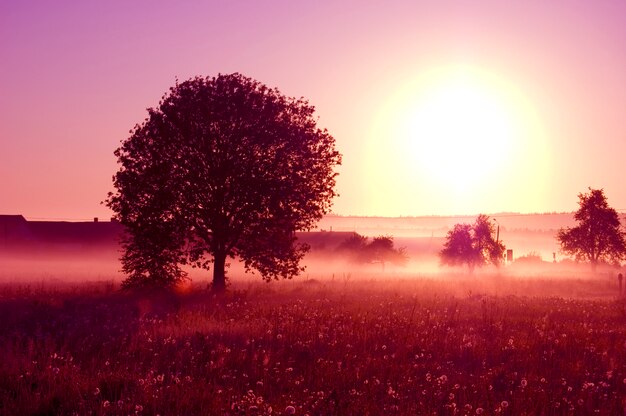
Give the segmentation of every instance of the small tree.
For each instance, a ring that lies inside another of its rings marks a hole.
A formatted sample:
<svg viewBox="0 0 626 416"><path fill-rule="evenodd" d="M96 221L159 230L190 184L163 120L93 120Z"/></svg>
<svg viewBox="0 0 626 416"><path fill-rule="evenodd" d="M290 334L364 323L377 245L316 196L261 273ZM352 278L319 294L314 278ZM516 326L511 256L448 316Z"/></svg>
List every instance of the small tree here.
<svg viewBox="0 0 626 416"><path fill-rule="evenodd" d="M363 263L368 262L366 249L368 245L368 237L359 234L354 232L351 236L345 239L337 248L337 252L343 255L348 257L351 262L356 263Z"/></svg>
<svg viewBox="0 0 626 416"><path fill-rule="evenodd" d="M498 266L502 263L505 249L505 245L493 238L495 233L497 235L494 226L487 215L480 214L477 218L473 226L473 235L475 247L479 254L479 263L481 266L488 263Z"/></svg>
<svg viewBox="0 0 626 416"><path fill-rule="evenodd" d="M346 254L354 263L379 263L384 271L386 263L390 263L401 266L405 266L408 259L404 247L395 248L392 236L378 236L368 243L368 237L362 236L357 233L355 233L338 246L338 251Z"/></svg>
<svg viewBox="0 0 626 416"><path fill-rule="evenodd" d="M467 265L471 273L476 267L481 267L489 263L499 266L502 262L505 246L494 238L495 231L493 225L489 220L488 216L480 214L473 225L467 224L457 224L448 233L444 247L439 253L441 265L456 266Z"/></svg>
<svg viewBox="0 0 626 416"><path fill-rule="evenodd" d="M604 261L617 264L626 256L626 245L625 234L622 230L620 221L617 211L608 205L603 189L595 189L589 188L589 193L578 195L579 201L579 208L573 216L579 224L572 228L568 227L560 229L557 235L563 253L574 256L577 261L589 261L594 271L599 262Z"/></svg>
<svg viewBox="0 0 626 416"><path fill-rule="evenodd" d="M329 210L335 183L335 166L340 164L341 157L334 147L335 141L328 131L317 128L313 107L303 99L287 98L278 91L239 74L198 77L174 85L155 109L149 109L147 119L131 131L131 135L115 153L121 166L113 179L116 193L110 193L106 202L127 230L123 268L130 276L127 284L133 286L145 281L167 286L185 277L178 265L187 263L208 269L213 264L213 290L220 292L226 288L226 259L236 257L243 260L246 271L258 270L265 280L293 277L303 269L298 265L308 247L296 242L295 231L309 229Z"/></svg>
<svg viewBox="0 0 626 416"><path fill-rule="evenodd" d="M405 266L408 259L404 248L402 247L395 249L394 244L393 237L389 236L376 236L366 248L367 256L371 263L379 263L384 271L386 263L395 264L401 266Z"/></svg>

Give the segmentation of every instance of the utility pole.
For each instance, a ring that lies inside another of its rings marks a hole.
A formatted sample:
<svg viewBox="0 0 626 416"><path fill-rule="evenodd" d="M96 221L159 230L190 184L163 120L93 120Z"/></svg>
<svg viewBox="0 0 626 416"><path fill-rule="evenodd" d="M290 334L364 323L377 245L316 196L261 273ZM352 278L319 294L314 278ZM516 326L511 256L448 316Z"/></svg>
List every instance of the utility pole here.
<svg viewBox="0 0 626 416"><path fill-rule="evenodd" d="M499 236L500 226L498 221L494 218L491 219L497 224L497 228L496 243L499 243Z"/></svg>

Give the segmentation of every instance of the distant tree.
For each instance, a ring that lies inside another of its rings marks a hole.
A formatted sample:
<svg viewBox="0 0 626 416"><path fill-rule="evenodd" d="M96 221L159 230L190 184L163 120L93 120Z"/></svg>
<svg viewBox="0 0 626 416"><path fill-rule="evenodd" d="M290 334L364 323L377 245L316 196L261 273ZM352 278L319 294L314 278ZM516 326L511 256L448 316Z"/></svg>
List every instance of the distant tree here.
<svg viewBox="0 0 626 416"><path fill-rule="evenodd" d="M350 261L356 263L360 263L367 262L366 254L366 249L368 245L368 237L359 234L355 232L351 236L346 239L338 246L337 251L340 254L348 257Z"/></svg>
<svg viewBox="0 0 626 416"><path fill-rule="evenodd" d="M385 271L385 265L389 263L402 266L406 265L408 259L404 247L396 248L394 246L393 236L379 236L374 238L370 244L366 248L366 252L370 262L381 264L382 270Z"/></svg>
<svg viewBox="0 0 626 416"><path fill-rule="evenodd" d="M376 237L370 242L368 242L368 237L362 236L357 233L355 233L338 246L338 252L348 256L350 260L356 263L376 263L381 264L383 272L387 263L404 266L408 260L404 247L396 248L394 245L393 237L389 236L380 236Z"/></svg>
<svg viewBox="0 0 626 416"><path fill-rule="evenodd" d="M579 208L573 216L579 224L572 228L563 228L558 231L557 238L561 246L561 251L566 254L575 256L577 261L589 261L594 270L599 262L604 261L615 264L619 264L626 254L626 245L625 234L622 230L620 221L617 211L608 205L603 189L595 189L589 188L589 193L578 195L579 201Z"/></svg>
<svg viewBox="0 0 626 416"><path fill-rule="evenodd" d="M505 245L493 238L495 233L497 238L496 230L488 215L480 214L477 218L473 226L473 235L475 247L479 254L479 258L483 260L479 264L481 266L488 263L498 266L502 263L505 250Z"/></svg>
<svg viewBox="0 0 626 416"><path fill-rule="evenodd" d="M148 282L159 285L173 284L186 277L178 265L187 264L208 269L213 264L213 290L220 292L226 288L226 258L239 257L248 271L257 270L264 279L291 278L302 270L299 262L309 247L296 241L295 230L309 230L328 210L335 192L335 166L341 164L341 157L335 149L335 141L328 132L317 127L313 108L306 100L285 97L278 91L240 74L220 75L216 77L197 77L175 85L162 99L158 107L149 109L147 119L131 131L131 135L115 152L121 167L113 179L116 192L110 193L106 202L127 230L123 268L130 275L126 285L133 286Z"/></svg>
<svg viewBox="0 0 626 416"><path fill-rule="evenodd" d="M518 257L515 261L515 263L542 263L543 261L542 257L539 253L535 251L532 251L524 255Z"/></svg>
<svg viewBox="0 0 626 416"><path fill-rule="evenodd" d="M494 238L495 231L493 225L489 220L488 216L481 214L477 218L474 224L457 224L448 233L443 248L439 253L441 265L456 266L467 265L471 272L477 267L481 267L489 263L499 266L502 262L505 246Z"/></svg>

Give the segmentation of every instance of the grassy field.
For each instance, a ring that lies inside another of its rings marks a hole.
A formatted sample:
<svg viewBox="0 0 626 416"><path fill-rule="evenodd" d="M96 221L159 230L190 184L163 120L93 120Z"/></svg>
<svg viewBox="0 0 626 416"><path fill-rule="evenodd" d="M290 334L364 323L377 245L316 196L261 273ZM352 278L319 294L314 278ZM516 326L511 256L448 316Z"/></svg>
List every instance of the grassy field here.
<svg viewBox="0 0 626 416"><path fill-rule="evenodd" d="M626 310L613 285L608 281L507 279L500 277L461 279L355 279L344 276L333 281L316 280L272 283L235 283L224 298L216 298L200 288L177 293L120 294L111 283L59 285L3 285L0 292L0 415L132 415L496 415L624 415L626 391Z"/></svg>

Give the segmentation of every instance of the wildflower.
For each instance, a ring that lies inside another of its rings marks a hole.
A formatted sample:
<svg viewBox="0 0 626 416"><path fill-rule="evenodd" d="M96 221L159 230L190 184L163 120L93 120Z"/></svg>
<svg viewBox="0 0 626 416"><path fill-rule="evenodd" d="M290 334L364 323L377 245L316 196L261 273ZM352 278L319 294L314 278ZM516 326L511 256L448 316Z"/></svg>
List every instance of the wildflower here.
<svg viewBox="0 0 626 416"><path fill-rule="evenodd" d="M96 396L100 394L100 389L98 388L97 387L94 391L94 396Z"/></svg>
<svg viewBox="0 0 626 416"><path fill-rule="evenodd" d="M288 415L294 415L296 412L296 410L294 406L290 405L286 407L285 412Z"/></svg>
<svg viewBox="0 0 626 416"><path fill-rule="evenodd" d="M501 402L501 407L503 408L507 408L509 405L508 401L505 400Z"/></svg>
<svg viewBox="0 0 626 416"><path fill-rule="evenodd" d="M103 407L105 408L109 408L110 406L110 402L107 400L106 399L103 403Z"/></svg>
<svg viewBox="0 0 626 416"><path fill-rule="evenodd" d="M476 414L478 415L482 415L484 413L484 409L480 407L479 406L476 410Z"/></svg>
<svg viewBox="0 0 626 416"><path fill-rule="evenodd" d="M528 383L526 379L522 379L521 381L521 385L522 387L526 387Z"/></svg>

